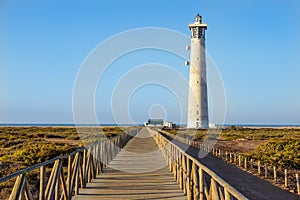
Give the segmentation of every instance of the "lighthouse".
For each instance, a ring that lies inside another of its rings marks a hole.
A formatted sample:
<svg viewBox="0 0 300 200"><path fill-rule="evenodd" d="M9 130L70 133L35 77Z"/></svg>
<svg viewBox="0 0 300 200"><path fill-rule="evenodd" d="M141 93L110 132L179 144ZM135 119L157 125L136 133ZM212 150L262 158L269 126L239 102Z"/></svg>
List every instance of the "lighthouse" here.
<svg viewBox="0 0 300 200"><path fill-rule="evenodd" d="M187 128L200 129L205 129L209 127L208 110L207 84L206 71L206 61L205 38L205 32L207 29L207 24L202 23L202 18L198 13L195 18L195 22L192 24L188 24L191 31L191 46L187 49L190 50L190 62L186 62L190 65L189 86L188 113L187 124Z"/></svg>

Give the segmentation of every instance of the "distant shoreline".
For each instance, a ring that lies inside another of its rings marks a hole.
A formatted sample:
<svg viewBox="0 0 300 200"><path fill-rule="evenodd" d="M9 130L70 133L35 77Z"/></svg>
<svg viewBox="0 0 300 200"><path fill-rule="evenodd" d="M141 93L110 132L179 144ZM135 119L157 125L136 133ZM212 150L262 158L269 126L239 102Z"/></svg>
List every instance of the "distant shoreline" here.
<svg viewBox="0 0 300 200"><path fill-rule="evenodd" d="M55 123L5 123L1 124L0 122L0 127L100 127L122 127L139 126L143 126L143 124L77 124L67 123L63 124ZM218 125L217 123L216 127L224 127L228 128L233 126L237 127L246 128L251 128L255 129L262 128L270 128L283 129L288 128L286 129L291 129L295 128L296 129L300 129L300 125L289 124L267 125L269 124L262 125L264 124L230 124ZM184 124L182 125L178 124L176 125L181 126L187 126Z"/></svg>
<svg viewBox="0 0 300 200"><path fill-rule="evenodd" d="M18 124L17 122L16 124L10 123L12 124L9 123L5 124L0 124L0 127L99 127L97 126L106 127L117 127L115 126L122 127L137 126L141 126L144 124L52 124L48 123L46 124L32 123L34 124L28 123L22 123Z"/></svg>
<svg viewBox="0 0 300 200"><path fill-rule="evenodd" d="M300 128L300 125L292 124L283 124L279 125L281 124L276 125L260 124L231 124L233 125L229 124L226 124L222 127L230 127L232 126L246 128L251 128L255 129L262 128L272 128L277 129L292 128L296 128L296 129Z"/></svg>

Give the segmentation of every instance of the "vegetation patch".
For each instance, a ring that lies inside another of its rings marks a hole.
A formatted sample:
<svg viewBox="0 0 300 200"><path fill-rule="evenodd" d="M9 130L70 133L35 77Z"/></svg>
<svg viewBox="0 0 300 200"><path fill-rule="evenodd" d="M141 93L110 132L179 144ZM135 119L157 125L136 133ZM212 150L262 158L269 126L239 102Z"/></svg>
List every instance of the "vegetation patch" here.
<svg viewBox="0 0 300 200"><path fill-rule="evenodd" d="M274 140L258 146L255 150L250 153L246 153L245 155L250 158L261 161L261 162L271 164L272 166L276 166L282 168L291 168L293 169L300 170L300 140L297 140L293 139L291 140L277 140L279 141Z"/></svg>
<svg viewBox="0 0 300 200"><path fill-rule="evenodd" d="M127 127L123 128L117 127L80 127L76 129L75 127L0 127L0 178L33 165L43 162L61 155L65 155L83 146L83 142L85 145L108 138L116 136L123 132L133 128L134 127ZM80 134L78 134L78 129L80 130Z"/></svg>
<svg viewBox="0 0 300 200"><path fill-rule="evenodd" d="M300 129L284 128L245 128L233 126L228 128L216 130L213 129L209 130L195 130L181 129L167 130L169 133L183 137L188 137L196 141L200 141L214 137L218 139L218 143L216 145L220 147L222 143L234 144L230 150L230 146L227 146L225 150L228 151L239 151L238 148L240 147L240 152L244 152L244 155L255 160L259 160L263 163L267 163L280 168L300 169ZM257 147L248 152L243 151L243 149L252 149L243 147L248 144L256 144Z"/></svg>

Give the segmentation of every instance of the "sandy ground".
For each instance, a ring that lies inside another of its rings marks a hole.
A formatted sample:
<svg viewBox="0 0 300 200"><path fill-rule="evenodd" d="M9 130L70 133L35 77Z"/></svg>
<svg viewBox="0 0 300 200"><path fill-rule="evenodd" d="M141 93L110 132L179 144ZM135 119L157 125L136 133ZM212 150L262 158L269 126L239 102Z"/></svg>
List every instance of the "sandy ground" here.
<svg viewBox="0 0 300 200"><path fill-rule="evenodd" d="M219 148L225 151L240 152L249 152L255 149L258 145L263 144L269 142L269 140L239 140L225 141L219 140L215 146L217 148Z"/></svg>
<svg viewBox="0 0 300 200"><path fill-rule="evenodd" d="M82 141L80 140L67 140L63 138L62 139L58 138L44 138L45 141L49 142L62 143L76 146Z"/></svg>

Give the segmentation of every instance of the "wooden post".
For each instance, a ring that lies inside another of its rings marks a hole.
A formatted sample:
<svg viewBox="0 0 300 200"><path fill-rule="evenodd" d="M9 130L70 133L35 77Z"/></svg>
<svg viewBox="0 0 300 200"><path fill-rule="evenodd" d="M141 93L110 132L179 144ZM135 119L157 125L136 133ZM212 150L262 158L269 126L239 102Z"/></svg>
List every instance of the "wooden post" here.
<svg viewBox="0 0 300 200"><path fill-rule="evenodd" d="M225 188L224 187L225 193L225 200L231 200L230 194L228 190Z"/></svg>
<svg viewBox="0 0 300 200"><path fill-rule="evenodd" d="M49 199L55 199L53 198L57 195L54 196L54 194L55 194L57 190L56 191L56 187L59 181L60 171L62 167L62 165L61 160L56 160L54 164L54 166L52 170L53 171L53 175L51 181L49 181L47 186L46 193L46 198ZM49 184L49 188L48 186Z"/></svg>
<svg viewBox="0 0 300 200"><path fill-rule="evenodd" d="M78 176L80 180L80 184L81 188L84 188L85 186L83 170L82 165L82 153L78 152L77 152L74 158L72 166L71 183L70 195L70 199L72 196L73 188L75 184L75 180L76 172L78 173L77 176ZM76 171L77 169L78 171L78 172Z"/></svg>
<svg viewBox="0 0 300 200"><path fill-rule="evenodd" d="M173 159L172 150L172 146L173 145L169 144L170 146L170 150L169 155L170 153L169 157L170 161L170 172L172 172L173 166Z"/></svg>
<svg viewBox="0 0 300 200"><path fill-rule="evenodd" d="M80 169L79 171L79 165L76 169L75 167L75 174L74 172L75 180L75 185L74 183L75 187L74 186L75 190L74 188L75 191L75 195L78 195L79 193L79 173ZM72 190L70 195L70 197L71 195L70 200L72 196Z"/></svg>
<svg viewBox="0 0 300 200"><path fill-rule="evenodd" d="M183 189L185 196L187 193L186 187L187 189L186 185L187 181L186 183L187 178L186 173L187 172L186 165L186 159L184 154L182 154L182 158L183 172Z"/></svg>
<svg viewBox="0 0 300 200"><path fill-rule="evenodd" d="M55 179L54 175L55 177L56 172L58 169L57 170L59 163L59 161L55 161L53 166L52 169L50 176L48 180L48 183L45 190L45 198L46 200L48 195L49 197L50 190L51 192L50 188L53 182L55 182L54 178ZM51 198L53 198L52 196Z"/></svg>
<svg viewBox="0 0 300 200"><path fill-rule="evenodd" d="M108 152L109 154L108 149L108 144L106 143L108 143L106 139L103 143L104 147L103 151L104 157L104 166L107 167L108 163Z"/></svg>
<svg viewBox="0 0 300 200"><path fill-rule="evenodd" d="M233 154L234 158L234 164L238 163L237 162L237 158L236 153Z"/></svg>
<svg viewBox="0 0 300 200"><path fill-rule="evenodd" d="M45 198L45 193L46 179L45 181L46 175L46 168L45 166L41 166L40 171L40 189L39 200L44 200Z"/></svg>
<svg viewBox="0 0 300 200"><path fill-rule="evenodd" d="M59 200L60 192L60 182L59 177L56 182L55 195L55 200Z"/></svg>
<svg viewBox="0 0 300 200"><path fill-rule="evenodd" d="M246 171L247 169L247 158L245 156L244 163L244 167Z"/></svg>
<svg viewBox="0 0 300 200"><path fill-rule="evenodd" d="M98 163L99 159L98 150L98 144L96 144L94 148L95 148L94 151L95 155L94 153L94 165L95 169L94 170L94 179L99 173L99 167Z"/></svg>
<svg viewBox="0 0 300 200"><path fill-rule="evenodd" d="M262 174L261 173L261 170L260 161L258 161L258 166L257 164L258 168L258 175Z"/></svg>
<svg viewBox="0 0 300 200"><path fill-rule="evenodd" d="M296 175L296 182L297 192L300 196L300 190L299 177L298 172Z"/></svg>
<svg viewBox="0 0 300 200"><path fill-rule="evenodd" d="M241 155L239 153L238 158L239 167L241 167L242 164L240 163L242 162Z"/></svg>
<svg viewBox="0 0 300 200"><path fill-rule="evenodd" d="M83 179L84 185L85 185L87 181L86 176L86 155L87 157L86 153L87 155L87 150L85 149L84 148L83 155L82 165L83 169Z"/></svg>
<svg viewBox="0 0 300 200"><path fill-rule="evenodd" d="M90 183L91 183L92 175L91 177L92 167L92 159L91 148L88 149L87 157L88 155L87 160L86 166L87 164L86 170L87 182Z"/></svg>
<svg viewBox="0 0 300 200"><path fill-rule="evenodd" d="M188 200L192 200L193 197L191 184L192 183L191 180L191 162L189 158L187 157L186 156L186 160L187 166L186 164L187 177L186 181L187 193Z"/></svg>
<svg viewBox="0 0 300 200"><path fill-rule="evenodd" d="M110 140L107 140L106 143L106 160L107 166L110 161L110 153L111 155L110 148Z"/></svg>
<svg viewBox="0 0 300 200"><path fill-rule="evenodd" d="M253 171L253 159L251 159L250 162L250 169L252 173Z"/></svg>
<svg viewBox="0 0 300 200"><path fill-rule="evenodd" d="M265 164L265 177L267 180L268 176L268 166L266 162Z"/></svg>
<svg viewBox="0 0 300 200"><path fill-rule="evenodd" d="M102 171L105 165L105 161L104 148L104 142L102 141L100 145L101 145L100 148L100 153L101 167L101 172L104 172Z"/></svg>
<svg viewBox="0 0 300 200"><path fill-rule="evenodd" d="M169 168L170 172L171 171L171 167L170 158L167 147L165 147L166 156L167 164Z"/></svg>
<svg viewBox="0 0 300 200"><path fill-rule="evenodd" d="M177 182L178 169L177 171L178 167L177 160L178 162L177 157L177 150L175 146L174 147L174 159L173 157L174 163L174 169L173 167L174 173L173 172L174 176L174 178Z"/></svg>
<svg viewBox="0 0 300 200"><path fill-rule="evenodd" d="M212 176L211 178L210 193L210 195L212 199L212 200L219 199L220 199L218 193L217 188L217 184L214 178Z"/></svg>
<svg viewBox="0 0 300 200"><path fill-rule="evenodd" d="M199 170L199 191L200 195L199 193L200 197L199 195L200 198L198 199L203 200L204 200L204 180L202 167L201 169L200 166L198 172Z"/></svg>
<svg viewBox="0 0 300 200"><path fill-rule="evenodd" d="M114 144L113 140L109 140L110 142L110 160L108 161L112 161L113 157L113 148Z"/></svg>
<svg viewBox="0 0 300 200"><path fill-rule="evenodd" d="M194 161L193 163L193 168L192 166L193 172L193 187L194 185L193 192L194 200L198 200L199 198L199 180L198 167L195 163Z"/></svg>
<svg viewBox="0 0 300 200"><path fill-rule="evenodd" d="M14 185L13 189L9 198L9 200L20 199L22 199L22 192L23 194L22 190L24 189L25 181L26 183L26 178L24 174L22 174L18 176Z"/></svg>
<svg viewBox="0 0 300 200"><path fill-rule="evenodd" d="M284 180L284 185L287 189L288 185L288 180L287 169L285 169L284 172L284 178L285 182Z"/></svg>
<svg viewBox="0 0 300 200"><path fill-rule="evenodd" d="M177 150L177 183L180 184L180 178L181 174L180 167L181 169L180 164L180 153L178 149Z"/></svg>
<svg viewBox="0 0 300 200"><path fill-rule="evenodd" d="M277 179L277 175L276 166L273 166L273 170L274 180L276 183Z"/></svg>
<svg viewBox="0 0 300 200"><path fill-rule="evenodd" d="M232 163L232 153L230 151L229 158L230 163Z"/></svg>
<svg viewBox="0 0 300 200"><path fill-rule="evenodd" d="M182 163L183 159L183 156L181 152L180 155L180 178L179 176L180 189L183 190L183 172L184 174L183 169L183 161Z"/></svg>
<svg viewBox="0 0 300 200"><path fill-rule="evenodd" d="M25 193L24 192L25 196L25 199L28 200L33 200L33 196L32 195L29 184L26 178L25 179L24 191Z"/></svg>
<svg viewBox="0 0 300 200"><path fill-rule="evenodd" d="M115 141L113 148L114 148L114 159L116 157L118 149L117 148L118 142L118 138L116 138Z"/></svg>
<svg viewBox="0 0 300 200"><path fill-rule="evenodd" d="M65 197L64 200L68 200L69 198L68 190L67 187L65 179L64 172L65 171L61 170L60 177L61 187L62 191L61 192L61 198L60 198L61 200L64 196Z"/></svg>
<svg viewBox="0 0 300 200"><path fill-rule="evenodd" d="M72 167L72 156L69 156L68 159L68 167L67 182L67 191L69 199L70 200L71 200L72 193L71 188L71 183Z"/></svg>
<svg viewBox="0 0 300 200"><path fill-rule="evenodd" d="M99 149L100 153L100 172L102 173L103 172L104 162L104 157L103 153L104 149L103 146L103 142L101 142L100 145L100 151Z"/></svg>
<svg viewBox="0 0 300 200"><path fill-rule="evenodd" d="M98 153L97 168L98 168L97 175L101 175L100 174L102 171L101 156L101 143L99 143L98 146L97 151L98 149L97 155ZM119 145L121 145L121 139L120 139L119 143L120 141ZM119 137L121 138L121 136Z"/></svg>

